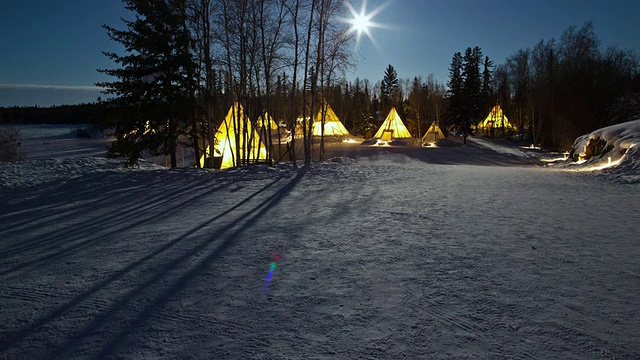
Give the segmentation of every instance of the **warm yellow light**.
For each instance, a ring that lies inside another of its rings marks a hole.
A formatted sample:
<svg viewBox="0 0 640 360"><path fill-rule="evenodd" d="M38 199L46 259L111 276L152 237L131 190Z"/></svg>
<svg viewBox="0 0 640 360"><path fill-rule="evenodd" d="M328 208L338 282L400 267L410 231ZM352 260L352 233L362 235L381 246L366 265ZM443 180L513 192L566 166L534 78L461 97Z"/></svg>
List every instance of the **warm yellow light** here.
<svg viewBox="0 0 640 360"><path fill-rule="evenodd" d="M612 162L610 157L609 157L608 161L609 162L598 165L582 168L584 169L579 169L579 171L595 171L602 170L608 168L613 167L617 165L621 162L623 158L613 161Z"/></svg>
<svg viewBox="0 0 640 360"><path fill-rule="evenodd" d="M540 159L542 162L551 163L562 161L566 161L568 159L566 158L548 158L544 159Z"/></svg>

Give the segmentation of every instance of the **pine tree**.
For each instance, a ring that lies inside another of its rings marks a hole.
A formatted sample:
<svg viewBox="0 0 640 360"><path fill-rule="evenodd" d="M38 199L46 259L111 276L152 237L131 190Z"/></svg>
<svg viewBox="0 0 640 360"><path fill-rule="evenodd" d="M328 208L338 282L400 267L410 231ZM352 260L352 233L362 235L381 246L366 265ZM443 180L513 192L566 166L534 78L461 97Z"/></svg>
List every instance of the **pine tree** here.
<svg viewBox="0 0 640 360"><path fill-rule="evenodd" d="M450 70L450 80L449 85L451 93L450 104L448 115L450 121L455 128L458 135L463 135L465 145L466 143L466 137L473 134L471 126L482 116L484 99L483 92L483 85L480 70L480 64L482 61L482 50L477 46L473 48L467 48L463 57L460 52L454 53Z"/></svg>
<svg viewBox="0 0 640 360"><path fill-rule="evenodd" d="M484 62L484 67L482 75L483 76L482 85L482 96L483 98L482 103L481 114L485 114L489 112L493 106L494 100L494 93L492 85L493 80L491 68L493 67L493 61L490 60L488 56L486 56Z"/></svg>
<svg viewBox="0 0 640 360"><path fill-rule="evenodd" d="M96 84L105 88L104 93L116 95L110 104L118 109L112 125L115 130L116 140L109 150L110 155L125 156L128 160L127 165L135 165L143 151L147 150L153 155L170 155L172 168L176 166L176 148L178 137L189 122L189 113L193 97L193 83L191 74L195 65L190 51L191 39L186 27L186 9L185 0L146 1L142 0L124 0L125 8L135 13L135 20L123 20L128 29L122 31L106 25L103 26L111 39L124 45L127 53L123 55L107 52L103 53L121 67L116 69L100 69L99 72L116 77L116 81Z"/></svg>
<svg viewBox="0 0 640 360"><path fill-rule="evenodd" d="M388 111L391 107L395 106L397 96L398 92L398 80L397 73L393 66L389 64L386 70L385 69L385 74L381 84L381 98L382 102L383 110Z"/></svg>
<svg viewBox="0 0 640 360"><path fill-rule="evenodd" d="M453 56L449 71L449 80L448 84L449 90L449 107L447 111L447 117L450 123L456 128L464 117L463 100L462 95L464 79L462 74L463 62L462 54L460 52L456 52Z"/></svg>

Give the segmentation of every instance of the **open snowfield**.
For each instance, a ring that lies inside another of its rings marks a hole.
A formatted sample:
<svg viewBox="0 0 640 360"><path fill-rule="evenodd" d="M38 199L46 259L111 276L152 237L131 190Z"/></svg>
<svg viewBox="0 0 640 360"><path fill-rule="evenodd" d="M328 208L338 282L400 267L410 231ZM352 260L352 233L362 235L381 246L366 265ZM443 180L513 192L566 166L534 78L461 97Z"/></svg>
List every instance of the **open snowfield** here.
<svg viewBox="0 0 640 360"><path fill-rule="evenodd" d="M477 140L464 147L453 144L436 148L376 147L353 144L331 144L330 161L293 171L287 163L273 168L259 166L221 171L186 169L169 170L145 163L140 169L124 170L118 161L101 158L102 140L65 138L67 143L36 139L28 149L29 161L0 165L0 358L13 359L457 359L640 359L640 184L633 173L624 178L543 166L535 152L515 148L508 150Z"/></svg>

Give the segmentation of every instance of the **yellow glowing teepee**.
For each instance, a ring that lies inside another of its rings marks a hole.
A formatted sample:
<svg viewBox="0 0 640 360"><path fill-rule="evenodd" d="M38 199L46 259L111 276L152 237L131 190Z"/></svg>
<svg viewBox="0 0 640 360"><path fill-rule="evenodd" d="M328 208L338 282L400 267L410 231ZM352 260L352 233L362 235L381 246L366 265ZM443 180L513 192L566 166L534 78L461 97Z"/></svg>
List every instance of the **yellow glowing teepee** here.
<svg viewBox="0 0 640 360"><path fill-rule="evenodd" d="M263 114L262 116L261 114L256 123L256 128L257 130L261 130L263 126L263 122L270 130L278 130L279 126L278 125L270 115L269 113L265 113L265 114L264 118L267 120L263 120Z"/></svg>
<svg viewBox="0 0 640 360"><path fill-rule="evenodd" d="M345 136L349 135L349 133L330 106L327 102L324 102L324 108L319 109L312 126L312 132L313 136L322 136L322 113L324 109L326 112L325 116L324 129L324 136Z"/></svg>
<svg viewBox="0 0 640 360"><path fill-rule="evenodd" d="M435 121L434 121L429 128L422 138L422 145L433 143L437 142L437 141L445 138L441 130Z"/></svg>
<svg viewBox="0 0 640 360"><path fill-rule="evenodd" d="M248 164L248 163L266 159L266 150L257 133L252 127L249 118L244 115L242 106L236 102L230 109L224 120L220 125L215 135L214 157L222 156L221 169ZM201 166L204 166L204 155L200 160ZM207 148L207 154L209 154L209 148Z"/></svg>
<svg viewBox="0 0 640 360"><path fill-rule="evenodd" d="M501 129L503 128L509 130L514 128L510 123L505 115L504 115L500 105L495 105L484 121L480 124L484 131L488 131L493 128Z"/></svg>
<svg viewBox="0 0 640 360"><path fill-rule="evenodd" d="M391 141L395 139L411 138L412 137L410 133L399 116L394 108L392 108L385 120L379 129L376 133L374 137L381 140L386 141Z"/></svg>
<svg viewBox="0 0 640 360"><path fill-rule="evenodd" d="M335 137L348 136L350 134L339 119L328 103L324 101L325 110L324 137ZM312 129L312 136L317 137L322 136L322 108L320 108L313 120ZM296 128L296 138L299 138L303 136L303 130L302 126L303 122L303 118L298 118Z"/></svg>

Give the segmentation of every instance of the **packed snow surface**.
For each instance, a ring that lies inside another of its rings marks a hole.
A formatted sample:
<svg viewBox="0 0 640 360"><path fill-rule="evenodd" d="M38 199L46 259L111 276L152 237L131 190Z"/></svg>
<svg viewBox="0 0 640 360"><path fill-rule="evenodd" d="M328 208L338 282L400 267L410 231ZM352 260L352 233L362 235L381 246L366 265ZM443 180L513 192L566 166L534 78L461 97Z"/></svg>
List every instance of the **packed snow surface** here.
<svg viewBox="0 0 640 360"><path fill-rule="evenodd" d="M168 169L145 163L138 169L122 169L120 162L97 157L41 158L0 166L0 359L68 359L101 358L150 359L250 359L254 358L397 359L507 358L640 359L640 261L638 184L612 181L607 178L538 165L528 156L496 151L472 142L467 147L443 144L436 148L363 146L337 144L327 152L333 160L294 170L287 163L273 168L259 166L227 170Z"/></svg>

